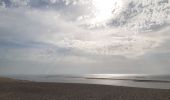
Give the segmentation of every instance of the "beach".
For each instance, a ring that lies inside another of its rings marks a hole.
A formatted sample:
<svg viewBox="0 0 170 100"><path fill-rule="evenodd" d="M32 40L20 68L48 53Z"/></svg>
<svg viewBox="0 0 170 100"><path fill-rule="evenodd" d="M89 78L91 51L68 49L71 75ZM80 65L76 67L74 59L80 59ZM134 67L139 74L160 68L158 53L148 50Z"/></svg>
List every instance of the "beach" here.
<svg viewBox="0 0 170 100"><path fill-rule="evenodd" d="M62 83L56 83L42 82L38 82L24 81L11 79L5 78L0 78L0 100L170 100L170 90L168 89L152 89L128 87L114 86L88 84Z"/></svg>

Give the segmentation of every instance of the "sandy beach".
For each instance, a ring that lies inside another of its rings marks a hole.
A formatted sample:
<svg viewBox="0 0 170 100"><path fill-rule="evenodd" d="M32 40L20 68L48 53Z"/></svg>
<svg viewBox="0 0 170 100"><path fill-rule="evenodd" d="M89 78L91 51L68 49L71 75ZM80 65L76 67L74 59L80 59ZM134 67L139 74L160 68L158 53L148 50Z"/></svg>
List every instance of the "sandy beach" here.
<svg viewBox="0 0 170 100"><path fill-rule="evenodd" d="M149 89L139 88L125 87L115 86L97 85L85 84L57 83L51 83L37 82L21 81L12 79L4 78L0 78L0 100L170 100L170 90L162 89Z"/></svg>

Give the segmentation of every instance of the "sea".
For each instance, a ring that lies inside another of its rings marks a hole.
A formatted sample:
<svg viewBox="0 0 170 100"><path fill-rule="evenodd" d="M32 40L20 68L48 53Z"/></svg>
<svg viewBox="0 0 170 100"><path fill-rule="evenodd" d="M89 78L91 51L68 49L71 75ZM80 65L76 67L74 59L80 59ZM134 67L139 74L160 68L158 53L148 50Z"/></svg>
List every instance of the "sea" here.
<svg viewBox="0 0 170 100"><path fill-rule="evenodd" d="M170 75L158 75L134 74L84 74L82 75L8 75L7 77L20 80L24 80L36 82L43 82L68 83L73 83L90 84L109 85L116 86L134 87L143 88L163 89L170 89Z"/></svg>

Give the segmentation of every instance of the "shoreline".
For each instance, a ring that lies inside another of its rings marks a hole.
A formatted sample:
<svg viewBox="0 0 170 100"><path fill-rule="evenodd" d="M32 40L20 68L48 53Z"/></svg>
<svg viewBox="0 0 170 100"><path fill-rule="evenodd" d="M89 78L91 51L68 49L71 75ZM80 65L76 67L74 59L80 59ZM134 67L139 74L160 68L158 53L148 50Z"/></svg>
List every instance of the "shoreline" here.
<svg viewBox="0 0 170 100"><path fill-rule="evenodd" d="M162 89L154 89L142 88L130 87L118 86L100 85L90 84L70 83L56 83L44 82L40 82L22 81L13 79L5 78L0 78L0 100L169 100L170 98L170 89L166 90Z"/></svg>
<svg viewBox="0 0 170 100"><path fill-rule="evenodd" d="M114 77L107 78L105 74L105 76L86 76L74 76L56 75L47 76L39 75L28 76L30 75L23 76L21 75L19 76L7 76L10 78L23 81L25 80L26 81L38 82L53 83L72 83L89 84L101 85L118 86L130 87L145 88L162 89L170 89L169 76L168 77L158 76L157 77L153 76L152 77L150 76L137 78L139 75L132 76L130 75L119 77L114 76ZM103 78L104 77L106 78Z"/></svg>

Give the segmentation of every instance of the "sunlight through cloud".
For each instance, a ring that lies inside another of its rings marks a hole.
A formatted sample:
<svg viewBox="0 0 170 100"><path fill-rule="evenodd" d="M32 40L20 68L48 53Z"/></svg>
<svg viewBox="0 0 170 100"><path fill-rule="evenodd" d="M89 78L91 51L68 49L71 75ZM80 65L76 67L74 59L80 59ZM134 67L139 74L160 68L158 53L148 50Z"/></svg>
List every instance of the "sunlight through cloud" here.
<svg viewBox="0 0 170 100"><path fill-rule="evenodd" d="M108 21L110 19L114 17L119 13L121 8L122 8L122 1L120 0L93 0L92 3L94 7L95 11L94 9L95 18L92 20L96 23L102 23L102 22L104 23Z"/></svg>
<svg viewBox="0 0 170 100"><path fill-rule="evenodd" d="M154 61L157 61L157 57L153 56L159 56L164 62L165 66L170 66L169 61L163 57L169 57L170 48L169 44L170 38L170 4L168 0L0 0L0 61L4 61L4 64L9 65L5 62L10 62L13 67L13 62L22 61L34 63L50 64L53 63L54 65L63 66L63 65L68 66L76 64L80 66L86 63L90 68L95 61L96 66L103 64L102 66L124 66L141 65L142 67L143 62L147 62L149 66L158 66L159 64L153 64ZM140 64L136 63L134 60L140 59ZM125 61L124 65L121 64ZM163 63L160 63L161 67Z"/></svg>

